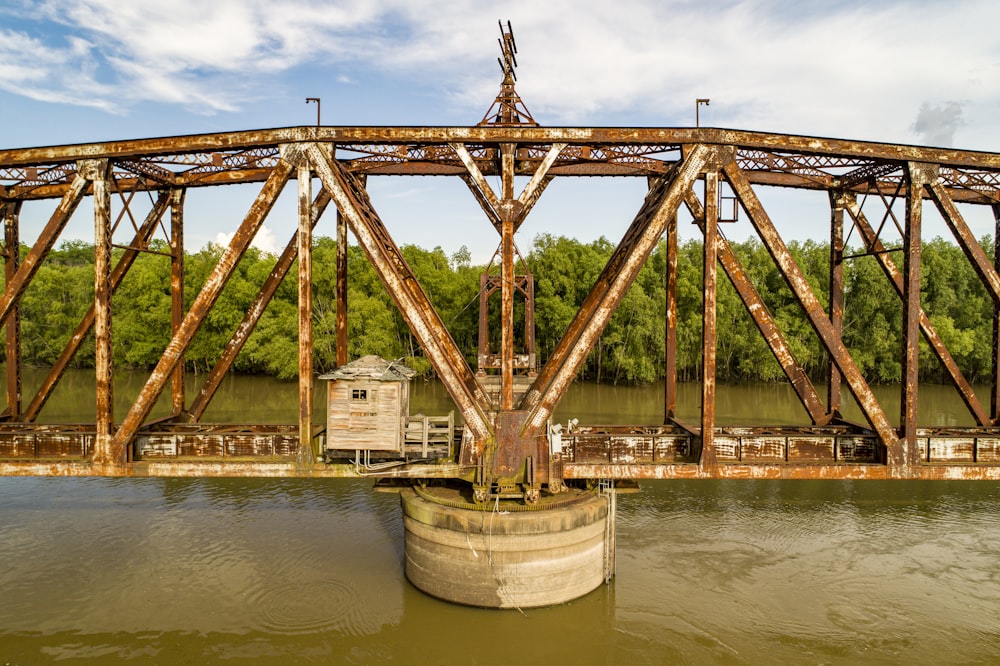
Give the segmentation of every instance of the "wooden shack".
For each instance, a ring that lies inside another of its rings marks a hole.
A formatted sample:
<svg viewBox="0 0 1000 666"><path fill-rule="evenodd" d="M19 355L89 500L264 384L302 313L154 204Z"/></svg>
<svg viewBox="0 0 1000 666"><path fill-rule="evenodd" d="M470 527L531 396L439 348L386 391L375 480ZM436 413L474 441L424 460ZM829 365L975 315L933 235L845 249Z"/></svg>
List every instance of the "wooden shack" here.
<svg viewBox="0 0 1000 666"><path fill-rule="evenodd" d="M378 356L370 355L358 359L318 378L328 380L328 408L326 438L326 449L335 451L354 450L404 452L404 433L409 411L409 382L415 371L397 362L390 362Z"/></svg>

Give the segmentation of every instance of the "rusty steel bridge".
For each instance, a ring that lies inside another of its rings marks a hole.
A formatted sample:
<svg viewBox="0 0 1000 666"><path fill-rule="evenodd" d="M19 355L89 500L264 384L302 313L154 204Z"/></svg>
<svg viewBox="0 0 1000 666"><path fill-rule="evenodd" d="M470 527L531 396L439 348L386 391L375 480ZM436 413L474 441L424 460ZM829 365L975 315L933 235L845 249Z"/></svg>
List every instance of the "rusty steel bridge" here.
<svg viewBox="0 0 1000 666"><path fill-rule="evenodd" d="M500 93L481 123L466 127L301 127L0 150L0 207L4 228L5 286L0 302L0 319L6 328L6 406L0 424L0 475L230 476L333 476L357 473L351 466L328 465L317 459L312 356L312 234L317 225L334 216L337 242L337 363L347 363L347 231L351 230L464 419L465 435L453 460L397 466L382 475L403 479L458 478L481 488L556 489L572 479L724 478L917 479L1000 479L1000 266L980 248L958 205L989 206L1000 226L1000 154L984 152L710 128L546 127L537 125L515 90L512 64L505 59ZM497 359L499 391L492 391L466 360L394 242L366 191L366 181L383 175L462 178L500 238L501 279L490 287L501 293L501 343ZM557 346L522 391L514 347L515 235L553 178L644 178L649 193ZM658 424L607 427L582 425L562 434L562 452L552 453L547 430L551 415L652 250L665 237L667 250L664 419ZM299 404L297 425L203 424L202 415L272 296L297 259ZM920 305L921 232L924 200L932 202L979 277L994 306L991 404L982 404ZM95 300L35 395L22 397L19 302L70 219L92 209L95 233ZM719 427L715 419L716 283L722 267L801 402L805 425L794 427ZM167 230L171 268L172 338L125 415L113 413L112 294L159 227ZM902 300L901 407L898 420L883 409L843 340L844 224L852 225ZM184 353L284 188L294 179L298 192L298 228L198 393L184 395ZM720 186L728 189L775 263L829 359L828 379L819 388L796 361L786 336L720 230ZM677 392L677 220L680 207L688 208L704 239L700 422L683 423L674 418ZM185 194L193 188L215 189L235 183L259 183L259 192L200 292L187 309L184 302ZM804 276L757 194L770 187L822 191L829 200L830 267L826 307ZM35 422L83 340L94 333L97 398L92 424L39 424ZM923 336L977 424L972 427L927 428L918 422L918 344ZM25 257L20 255L19 217L24 201L50 200L52 215ZM896 263L878 235L884 222L868 220L858 198L881 200L903 234L902 263ZM122 216L133 218L134 236L113 266L113 235ZM143 444L167 438L175 443L175 456L142 457ZM865 421L852 424L841 417L842 386L858 405ZM135 220L129 205L143 191L155 201L145 219ZM170 418L150 420L153 403L169 389L172 408ZM905 213L896 219L891 204L905 200ZM517 176L528 181L519 193L514 186Z"/></svg>

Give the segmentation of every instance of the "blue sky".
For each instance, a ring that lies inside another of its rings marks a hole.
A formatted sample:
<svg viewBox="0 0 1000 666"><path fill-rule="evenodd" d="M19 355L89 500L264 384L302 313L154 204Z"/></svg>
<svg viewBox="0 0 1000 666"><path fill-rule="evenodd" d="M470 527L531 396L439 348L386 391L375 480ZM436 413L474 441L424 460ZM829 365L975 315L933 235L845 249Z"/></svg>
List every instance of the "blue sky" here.
<svg viewBox="0 0 1000 666"><path fill-rule="evenodd" d="M122 2L118 0L0 0L0 146L6 148L311 124L317 108L304 98L321 97L324 125L475 125L499 89L497 18L512 21L519 49L518 91L542 125L692 126L695 97L712 98L701 114L702 125L766 131L1000 151L1000 42L995 35L1000 5L992 1L916 2L818 2L578 1L564 0L484 3L453 0L316 1L308 0L175 0ZM370 188L377 207L398 242L443 247L449 254L466 244L479 262L487 260L497 239L464 185L454 179L373 179ZM591 240L603 235L617 242L642 200L643 182L561 179L548 189L518 237L525 252L535 234L545 231ZM236 227L257 188L233 187L223 194L189 194L188 247L194 249ZM789 237L826 237L826 195L760 192L776 221ZM283 245L294 226L294 206L283 200L258 241L267 250ZM24 238L51 213L51 204L26 207ZM977 236L991 232L990 215L978 210L967 213ZM81 213L66 234L90 239L88 220ZM750 234L744 223L728 230L738 240ZM943 226L928 225L924 235L945 234Z"/></svg>

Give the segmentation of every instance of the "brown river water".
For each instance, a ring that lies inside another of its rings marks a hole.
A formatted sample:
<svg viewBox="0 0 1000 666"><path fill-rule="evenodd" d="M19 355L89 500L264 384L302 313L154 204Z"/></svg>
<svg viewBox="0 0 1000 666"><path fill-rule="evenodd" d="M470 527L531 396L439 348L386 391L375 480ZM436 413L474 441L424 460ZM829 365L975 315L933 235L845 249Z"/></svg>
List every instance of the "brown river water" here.
<svg viewBox="0 0 1000 666"><path fill-rule="evenodd" d="M643 483L641 492L619 498L617 574L613 582L570 604L521 612L464 608L430 598L408 584L402 572L403 532L397 496L373 492L369 480L115 479L0 478L0 663L313 664L411 663L416 664L771 664L919 664L1000 662L1000 484L986 482L672 481ZM587 423L655 423L662 420L662 388L574 387L555 416ZM206 418L293 422L297 385L239 376L229 381ZM720 386L719 423L803 423L803 416L786 386ZM93 383L88 373L73 373L53 398L48 420L86 420L93 411ZM921 386L921 423L945 425L969 423L951 389ZM440 413L450 408L440 384L416 382L411 412ZM681 417L697 420L698 387L683 386ZM141 377L126 375L115 382L122 401L141 386ZM880 395L891 417L897 410L889 387ZM41 379L28 372L26 393Z"/></svg>

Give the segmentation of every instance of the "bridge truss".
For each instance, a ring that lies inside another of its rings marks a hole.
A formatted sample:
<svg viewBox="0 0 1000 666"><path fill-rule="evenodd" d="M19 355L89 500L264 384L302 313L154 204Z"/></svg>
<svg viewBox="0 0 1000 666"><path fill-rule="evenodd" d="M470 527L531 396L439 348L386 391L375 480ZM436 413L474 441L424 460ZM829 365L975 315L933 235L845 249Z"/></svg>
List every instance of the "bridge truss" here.
<svg viewBox="0 0 1000 666"><path fill-rule="evenodd" d="M311 252L313 229L335 208L337 243L338 364L347 362L346 230L353 233L463 417L468 433L452 465L409 465L390 473L398 477L457 477L483 488L513 485L536 490L580 478L1000 478L1000 269L976 241L957 204L987 205L1000 221L1000 154L709 128L539 128L521 106L508 76L495 113L473 127L299 127L0 151L0 213L3 217L6 285L0 298L0 320L6 325L6 407L0 427L0 474L195 475L337 475L345 471L313 461ZM411 271L368 195L365 182L380 175L462 178L501 239L500 395L488 393ZM644 179L649 190L623 237L562 338L523 396L514 394L514 235L553 179L582 176ZM667 249L664 424L619 427L585 426L564 434L562 454L552 452L546 433L549 419L652 250L665 237ZM203 413L272 296L297 259L299 299L299 426L222 426L200 423ZM95 301L35 396L22 400L19 301L68 223L89 197L95 223ZM932 201L995 304L991 404L983 405L955 362L920 303L922 202ZM810 425L794 428L721 428L715 420L716 285L721 266L797 394ZM879 403L843 340L844 223L853 225L902 300L901 411L897 426ZM172 337L138 396L120 419L113 413L112 294L158 229L166 231L172 270ZM184 353L284 188L294 179L298 190L298 228L201 389L191 398L184 393ZM720 230L720 187L727 187L773 260L830 360L827 386L818 388L795 360L790 343ZM701 422L687 425L674 418L677 396L677 214L687 207L704 238ZM188 308L184 301L185 193L194 188L213 188L236 183L259 183L259 192L204 286ZM825 299L808 283L757 194L766 187L822 190L828 194L831 267ZM94 332L97 399L92 425L36 424L36 420L85 337ZM921 335L936 354L977 425L969 428L924 428L917 422L918 346ZM160 438L219 443L216 457L139 460L137 442ZM902 263L896 263L858 201L865 195L884 201L903 237ZM21 258L19 224L23 202L48 199L55 207L33 247ZM847 423L841 416L842 385L859 405L864 423ZM152 406L170 386L172 417L150 421ZM131 212L133 197L148 192L153 204L141 221ZM130 219L135 237L123 245L112 241L123 219ZM905 214L897 220L890 204L905 200ZM113 266L112 245L125 250ZM120 215L113 217L112 198L120 200ZM519 193L514 178L528 179ZM499 192L487 178L499 178Z"/></svg>

